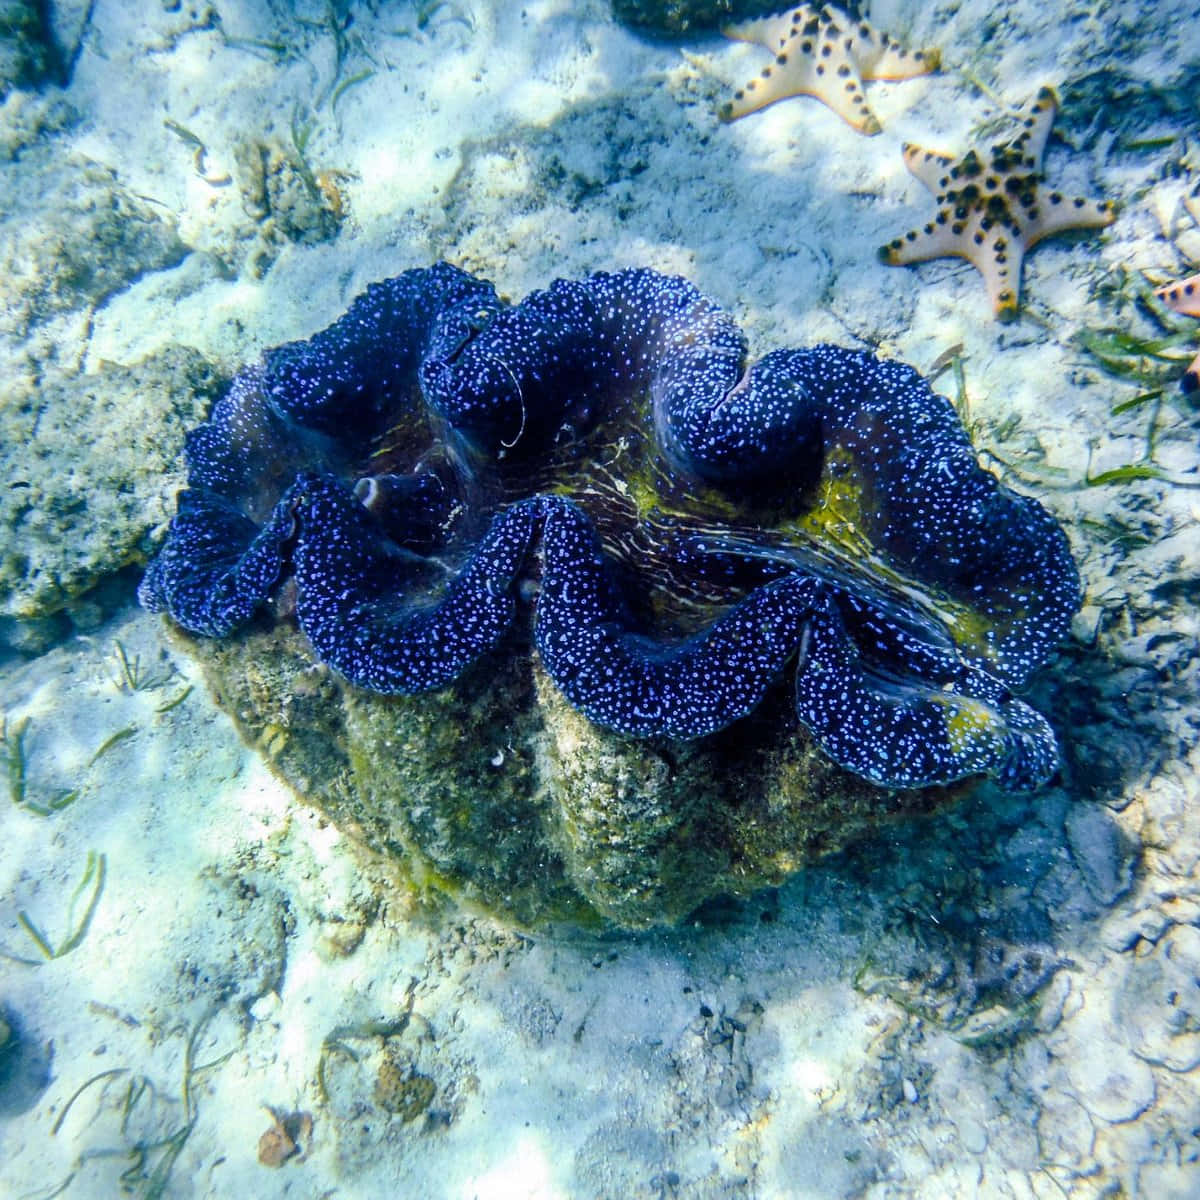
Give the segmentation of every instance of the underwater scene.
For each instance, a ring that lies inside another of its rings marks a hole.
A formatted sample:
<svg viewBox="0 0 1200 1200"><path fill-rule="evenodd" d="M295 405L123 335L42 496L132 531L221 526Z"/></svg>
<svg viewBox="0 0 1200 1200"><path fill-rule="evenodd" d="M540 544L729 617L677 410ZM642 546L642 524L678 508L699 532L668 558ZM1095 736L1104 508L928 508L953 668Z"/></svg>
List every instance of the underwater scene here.
<svg viewBox="0 0 1200 1200"><path fill-rule="evenodd" d="M0 1197L826 1200L967 1197L1188 1200L1200 1191L1200 10L1182 0L882 0L788 7L760 0L0 0L0 1013Z"/></svg>

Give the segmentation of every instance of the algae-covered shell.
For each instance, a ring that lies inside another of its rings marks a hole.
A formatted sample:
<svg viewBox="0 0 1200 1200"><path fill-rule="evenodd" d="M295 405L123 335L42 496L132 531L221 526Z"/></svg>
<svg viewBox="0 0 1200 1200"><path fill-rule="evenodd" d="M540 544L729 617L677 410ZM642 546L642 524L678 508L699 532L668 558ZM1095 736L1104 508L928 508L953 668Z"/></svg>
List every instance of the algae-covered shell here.
<svg viewBox="0 0 1200 1200"><path fill-rule="evenodd" d="M247 739L303 798L394 869L395 887L436 903L439 896L481 907L527 928L559 924L635 929L676 924L709 898L770 886L897 818L934 811L953 800L957 789L880 789L833 765L807 738L783 727L782 704L737 728L697 742L630 739L602 729L573 709L528 656L508 655L442 691L418 696L381 696L347 686L324 668L314 668L301 635L284 625L222 641L186 638L188 651L200 659L215 693Z"/></svg>

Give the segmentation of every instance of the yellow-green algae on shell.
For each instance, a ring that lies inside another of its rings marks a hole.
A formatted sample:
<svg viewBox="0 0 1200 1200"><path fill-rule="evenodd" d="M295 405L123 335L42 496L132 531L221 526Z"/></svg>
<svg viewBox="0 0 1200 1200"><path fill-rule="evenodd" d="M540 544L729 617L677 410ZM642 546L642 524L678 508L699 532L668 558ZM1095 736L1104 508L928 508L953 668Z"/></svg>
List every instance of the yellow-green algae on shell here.
<svg viewBox="0 0 1200 1200"><path fill-rule="evenodd" d="M281 778L344 832L390 865L397 889L433 902L452 897L529 928L557 924L636 929L677 923L707 899L778 884L799 869L900 817L933 811L951 801L963 787L903 791L877 788L831 764L774 704L732 730L697 742L627 739L599 727L570 707L527 656L499 655L450 688L427 695L386 697L344 686L327 669L313 666L304 639L286 624L222 641L178 636L203 666L217 699Z"/></svg>

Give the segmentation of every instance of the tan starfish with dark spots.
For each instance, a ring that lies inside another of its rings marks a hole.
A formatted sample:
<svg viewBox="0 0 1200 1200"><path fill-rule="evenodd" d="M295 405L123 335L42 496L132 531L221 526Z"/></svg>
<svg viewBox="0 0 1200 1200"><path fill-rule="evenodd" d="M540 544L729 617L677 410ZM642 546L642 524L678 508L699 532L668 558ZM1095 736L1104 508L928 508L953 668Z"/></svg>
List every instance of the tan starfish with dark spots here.
<svg viewBox="0 0 1200 1200"><path fill-rule="evenodd" d="M937 71L941 54L936 50L910 52L900 48L889 36L831 6L804 5L784 13L734 25L722 30L729 38L761 44L772 52L775 60L735 93L733 100L722 105L718 116L729 122L789 96L810 95L818 98L860 132L876 135L882 127L867 105L863 92L863 80L901 80Z"/></svg>
<svg viewBox="0 0 1200 1200"><path fill-rule="evenodd" d="M1155 290L1155 294L1158 299L1174 312L1193 317L1200 318L1200 273L1178 282ZM1184 392L1190 394L1200 389L1200 355L1196 356L1181 379L1181 387Z"/></svg>
<svg viewBox="0 0 1200 1200"><path fill-rule="evenodd" d="M1042 186L1042 158L1059 103L1053 89L1043 86L1021 116L1022 131L1013 139L996 143L983 156L974 148L958 159L907 143L903 148L904 161L914 175L934 194L939 209L932 222L880 248L879 257L888 265L906 265L946 256L960 256L969 260L983 275L998 320L1013 321L1017 315L1022 265L1025 254L1044 238L1070 229L1108 226L1115 218L1115 208L1108 202L1065 196Z"/></svg>

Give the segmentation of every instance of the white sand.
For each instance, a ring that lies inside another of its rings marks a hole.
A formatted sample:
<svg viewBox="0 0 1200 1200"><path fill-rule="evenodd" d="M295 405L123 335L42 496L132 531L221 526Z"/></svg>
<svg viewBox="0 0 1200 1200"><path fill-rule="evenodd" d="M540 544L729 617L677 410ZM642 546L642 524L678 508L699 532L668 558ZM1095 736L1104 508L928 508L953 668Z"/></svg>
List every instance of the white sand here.
<svg viewBox="0 0 1200 1200"><path fill-rule="evenodd" d="M132 362L167 342L189 343L231 369L266 347L327 325L368 282L446 255L517 297L557 276L635 264L683 272L737 314L757 351L823 339L873 346L923 367L960 342L976 432L1069 527L1090 592L1078 639L1100 630L1094 685L1111 712L1105 743L1138 764L1119 794L1087 799L1090 779L1012 810L1034 816L1000 829L990 893L1002 908L1005 872L1044 871L1034 894L1066 965L1026 1011L976 1004L966 1026L935 1009L959 994L920 950L947 920L887 878L908 876L920 831L878 848L880 863L834 862L709 926L653 937L523 938L481 917L427 916L396 903L344 840L292 799L238 741L189 666L166 649L158 620L138 612L3 675L8 727L28 716L28 794L41 802L78 787L71 806L42 818L0 800L0 947L36 965L0 960L0 1004L20 1034L0 1096L0 1195L115 1196L132 1146L157 1142L195 1121L165 1182L165 1196L718 1197L1197 1195L1199 830L1194 740L1198 493L1149 482L1081 489L1082 478L1138 458L1147 412L1109 413L1137 390L1099 373L1072 335L1113 320L1089 293L1119 263L1177 276L1194 226L1180 207L1198 177L1179 147L1131 154L1103 131L1076 150L1054 141L1045 162L1053 187L1120 200L1124 213L1104 236L1058 239L1025 264L1023 320L997 326L977 272L949 259L914 270L878 266L874 247L930 218L933 203L899 160L902 141L960 150L997 111L962 69L1010 100L1107 68L1146 82L1174 78L1197 53L1191 4L874 3L876 22L911 44L939 44L948 69L933 78L867 89L886 132L863 139L816 102L799 98L725 128L712 115L720 95L760 66L763 52L710 37L656 45L613 25L604 3L454 1L419 31L411 4L355 8L342 77L374 72L319 108L306 154L314 170L337 171L351 217L335 241L285 247L265 278L226 280L212 265L248 223L235 186L205 182L167 116L204 140L208 181L234 172L233 143L247 132L288 142L293 111L332 87L335 40L285 13L326 21L325 4L220 3L221 28L187 31L189 8L97 2L66 99L85 115L62 144L116 167L125 186L173 212L194 253L176 270L146 277L95 313L86 360ZM374 1103L383 1040L370 1025L390 1022L392 1057L435 1083L431 1113L407 1124ZM56 947L74 928L67 907L91 853L105 856L105 886L79 946L46 962L17 918L24 912ZM256 1161L270 1107L313 1114L307 1155L273 1170ZM1195 473L1195 414L1170 395L1160 416L1159 463L1177 474ZM112 679L114 638L168 680L128 695ZM1144 529L1148 544L1125 551L1096 525L1116 518ZM1123 838L1126 877L1104 882L1108 836ZM137 1193L151 1193L167 1149L148 1153ZM198 1034L190 1099L180 1096L188 1032ZM238 38L295 44L283 64ZM956 834L943 824L927 836L953 856ZM1144 131L1182 135L1179 117ZM91 759L115 732L137 731ZM107 1070L66 1112L75 1089Z"/></svg>

